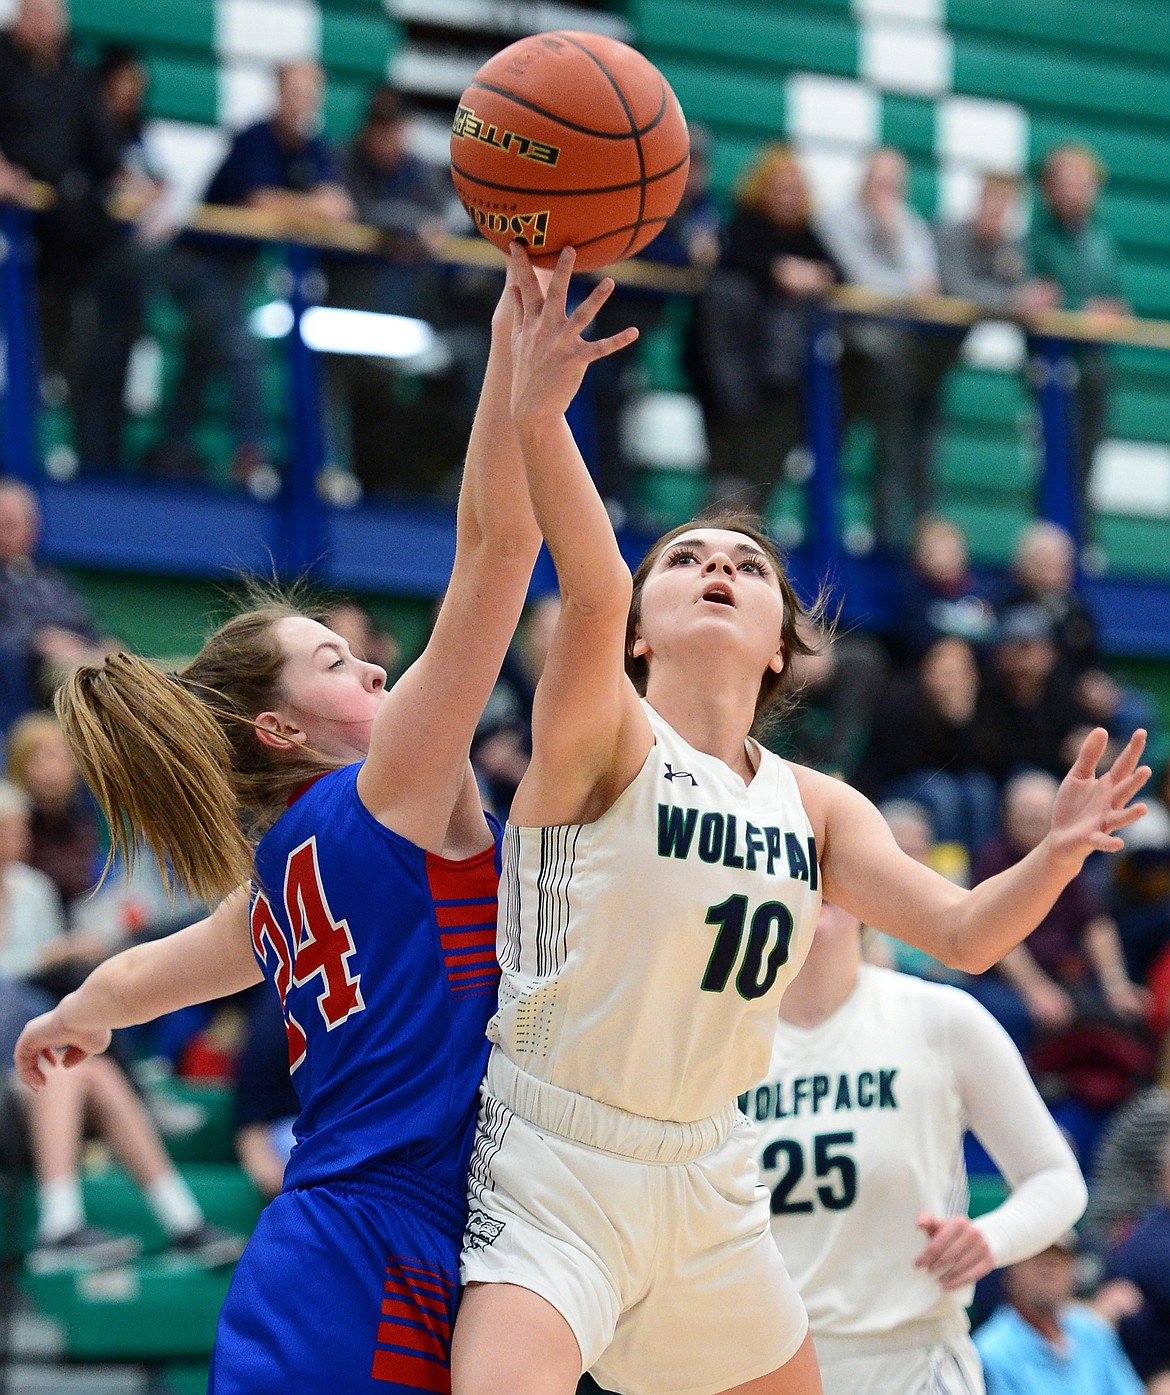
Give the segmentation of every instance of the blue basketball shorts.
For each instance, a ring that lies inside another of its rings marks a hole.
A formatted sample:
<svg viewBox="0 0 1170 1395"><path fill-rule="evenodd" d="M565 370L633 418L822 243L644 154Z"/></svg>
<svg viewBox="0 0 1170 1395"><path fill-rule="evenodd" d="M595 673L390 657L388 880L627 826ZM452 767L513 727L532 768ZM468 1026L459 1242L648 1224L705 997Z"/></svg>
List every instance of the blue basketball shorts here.
<svg viewBox="0 0 1170 1395"><path fill-rule="evenodd" d="M219 1319L208 1395L323 1395L401 1392L450 1395L450 1337L458 1299L461 1202L420 1187L410 1173L380 1167L375 1175L282 1192L265 1210L237 1267Z"/></svg>

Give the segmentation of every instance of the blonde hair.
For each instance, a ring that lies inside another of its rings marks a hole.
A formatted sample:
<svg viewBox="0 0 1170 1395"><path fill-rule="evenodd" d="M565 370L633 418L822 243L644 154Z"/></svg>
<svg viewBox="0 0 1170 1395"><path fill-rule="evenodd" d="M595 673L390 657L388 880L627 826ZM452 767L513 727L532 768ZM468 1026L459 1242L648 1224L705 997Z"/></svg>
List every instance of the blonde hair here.
<svg viewBox="0 0 1170 1395"><path fill-rule="evenodd" d="M806 223L812 214L812 204L807 181L796 155L788 145L780 142L771 142L764 145L742 175L735 200L740 206L767 216L767 191L772 178L778 173L796 173L805 194L801 220Z"/></svg>
<svg viewBox="0 0 1170 1395"><path fill-rule="evenodd" d="M16 720L9 729L6 740L7 773L10 781L27 791L29 787L28 771L37 748L46 737L60 737L62 733L60 724L55 716L47 712L30 712Z"/></svg>
<svg viewBox="0 0 1170 1395"><path fill-rule="evenodd" d="M140 657L119 652L98 665L82 665L59 688L54 703L68 744L111 829L111 847L103 877L117 856L133 866L141 837L151 847L168 881L172 875L185 892L212 905L252 876L253 839L275 820L299 784L337 763L308 748L276 749L259 741L254 718L281 701L285 656L274 633L278 621L305 613L276 593L268 603L235 616L215 631L185 670L167 676Z"/></svg>

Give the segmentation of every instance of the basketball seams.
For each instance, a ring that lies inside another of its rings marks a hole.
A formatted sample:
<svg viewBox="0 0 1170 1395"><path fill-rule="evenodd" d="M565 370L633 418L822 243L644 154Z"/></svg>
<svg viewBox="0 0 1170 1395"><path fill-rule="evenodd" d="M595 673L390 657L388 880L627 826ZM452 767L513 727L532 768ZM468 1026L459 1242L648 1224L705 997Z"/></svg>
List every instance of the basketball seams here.
<svg viewBox="0 0 1170 1395"><path fill-rule="evenodd" d="M580 251L579 269L588 270L631 256L662 230L678 202L689 159L685 121L664 77L637 51L594 34L557 31L532 37L559 54L550 67L521 41L500 52L474 76L460 100L468 121L456 121L451 143L451 172L460 198L485 237L500 248L508 237L532 244L538 263L571 242ZM617 119L615 97L628 123L625 131L598 130L585 121ZM582 178L609 177L611 184L581 186ZM523 158L512 165L498 151ZM641 127L637 122L653 107L653 114ZM515 77L526 95L511 89Z"/></svg>
<svg viewBox="0 0 1170 1395"><path fill-rule="evenodd" d="M630 253L641 229L646 208L646 159L641 136L638 132L636 118L624 91L607 65L589 47L562 30L557 36L588 56L602 72L610 83L627 115L630 127L630 135L634 141L640 170L639 189L639 205L637 219L626 245L620 255L619 260ZM665 85L660 76L659 80L662 93L661 109L665 110L666 104Z"/></svg>
<svg viewBox="0 0 1170 1395"><path fill-rule="evenodd" d="M505 87L476 78L469 85L467 90L479 89L503 98L523 108L568 130L598 139L625 142L632 135L639 138L652 132L664 118L667 107L665 88L662 93L662 99L659 110L646 126L625 131L609 132L572 122Z"/></svg>
<svg viewBox="0 0 1170 1395"><path fill-rule="evenodd" d="M572 245L578 250L617 236L624 232L631 231L631 237L635 237L642 229L658 225L660 230L670 220L666 217L657 217L646 219L641 219L636 223L624 224L606 231L593 237L578 240ZM610 260L617 261L623 258L619 256Z"/></svg>
<svg viewBox="0 0 1170 1395"><path fill-rule="evenodd" d="M487 180L478 175L470 173L451 160L451 171L469 184L503 193L524 194L541 198L580 197L597 194L618 193L658 182L676 173L686 164L690 153L673 165L653 175L619 184L571 189L555 188L537 189L530 185L511 185Z"/></svg>

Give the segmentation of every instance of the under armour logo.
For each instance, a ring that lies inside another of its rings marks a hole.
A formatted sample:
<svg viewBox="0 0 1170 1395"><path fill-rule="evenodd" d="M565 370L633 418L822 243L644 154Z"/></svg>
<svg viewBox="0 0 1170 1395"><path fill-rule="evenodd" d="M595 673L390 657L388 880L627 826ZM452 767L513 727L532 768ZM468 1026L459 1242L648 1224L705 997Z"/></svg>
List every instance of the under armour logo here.
<svg viewBox="0 0 1170 1395"><path fill-rule="evenodd" d="M673 770L671 763L665 763L665 767L664 778L673 783L676 780L689 780L693 786L697 788L697 780L692 773L685 771L677 771Z"/></svg>

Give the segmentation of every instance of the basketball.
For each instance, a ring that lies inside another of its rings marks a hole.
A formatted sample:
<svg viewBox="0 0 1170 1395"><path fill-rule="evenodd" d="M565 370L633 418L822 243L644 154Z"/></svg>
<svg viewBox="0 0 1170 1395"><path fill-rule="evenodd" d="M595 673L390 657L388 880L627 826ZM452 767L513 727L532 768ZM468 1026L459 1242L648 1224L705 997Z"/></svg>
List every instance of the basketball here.
<svg viewBox="0 0 1170 1395"><path fill-rule="evenodd" d="M515 240L527 246L535 263L550 266L565 245L577 248L577 269L594 269L636 254L660 232L682 197L689 164L689 141L685 118L672 90L650 60L617 40L590 32L557 31L532 35L509 46L485 63L462 95L453 124L450 147L452 177L458 196L483 236L504 251Z"/></svg>

